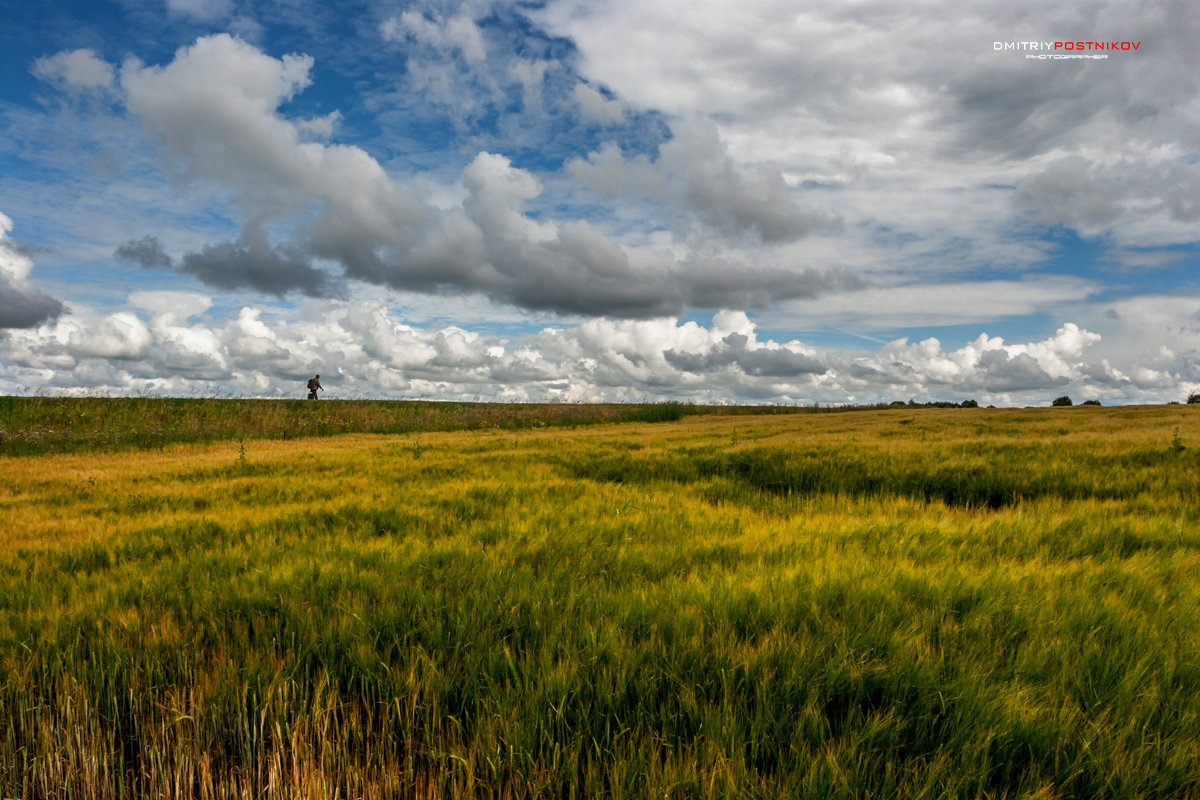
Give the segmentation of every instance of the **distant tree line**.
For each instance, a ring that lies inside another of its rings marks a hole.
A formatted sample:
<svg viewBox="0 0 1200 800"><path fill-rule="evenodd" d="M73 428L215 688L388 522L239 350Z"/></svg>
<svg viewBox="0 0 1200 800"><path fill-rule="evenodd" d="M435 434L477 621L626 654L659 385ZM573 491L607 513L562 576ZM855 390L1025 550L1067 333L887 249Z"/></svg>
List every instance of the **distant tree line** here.
<svg viewBox="0 0 1200 800"><path fill-rule="evenodd" d="M973 399L964 400L960 402L946 401L939 401L919 402L912 399L908 401L895 401L885 404L878 404L875 408L979 408L978 402Z"/></svg>
<svg viewBox="0 0 1200 800"><path fill-rule="evenodd" d="M1054 399L1051 403L1052 406L1070 406L1074 405L1072 400L1067 394ZM1192 391L1187 397L1186 404L1200 404L1200 391ZM1102 406L1101 400L1096 399L1088 399L1079 404L1086 406ZM1170 401L1167 405L1178 405L1178 401Z"/></svg>

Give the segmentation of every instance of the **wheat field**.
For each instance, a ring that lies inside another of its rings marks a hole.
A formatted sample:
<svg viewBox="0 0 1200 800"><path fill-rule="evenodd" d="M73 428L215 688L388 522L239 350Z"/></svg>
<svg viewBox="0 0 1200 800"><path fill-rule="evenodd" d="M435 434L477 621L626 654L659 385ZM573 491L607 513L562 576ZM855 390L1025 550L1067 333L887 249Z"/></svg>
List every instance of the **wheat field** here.
<svg viewBox="0 0 1200 800"><path fill-rule="evenodd" d="M663 415L663 421L562 427L326 435L174 442L169 435L104 450L0 456L0 796L16 798L1095 798L1200 798L1200 418L1186 406L1131 408L884 410L839 414Z"/></svg>

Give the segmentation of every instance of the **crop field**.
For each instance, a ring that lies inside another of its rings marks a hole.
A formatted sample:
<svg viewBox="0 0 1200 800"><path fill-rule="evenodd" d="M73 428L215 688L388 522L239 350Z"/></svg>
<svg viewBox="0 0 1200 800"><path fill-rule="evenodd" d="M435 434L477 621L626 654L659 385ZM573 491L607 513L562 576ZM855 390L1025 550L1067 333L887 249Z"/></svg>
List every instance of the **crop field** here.
<svg viewBox="0 0 1200 800"><path fill-rule="evenodd" d="M193 436L169 424L158 437L131 437L92 451L61 435L11 435L24 406L8 408L11 449L0 460L0 797L11 798L1025 798L1200 798L1200 418L1194 408L903 409L821 414L652 414L635 423L588 418L587 423L314 435L302 415L334 413L319 402L286 409L293 435Z"/></svg>
<svg viewBox="0 0 1200 800"><path fill-rule="evenodd" d="M437 431L570 427L611 422L678 420L690 413L746 414L749 408L697 407L673 403L615 404L515 404L355 400L305 401L206 398L0 397L0 455L109 451L132 448L160 448L170 444L211 442L264 438L289 439L357 433L415 433Z"/></svg>

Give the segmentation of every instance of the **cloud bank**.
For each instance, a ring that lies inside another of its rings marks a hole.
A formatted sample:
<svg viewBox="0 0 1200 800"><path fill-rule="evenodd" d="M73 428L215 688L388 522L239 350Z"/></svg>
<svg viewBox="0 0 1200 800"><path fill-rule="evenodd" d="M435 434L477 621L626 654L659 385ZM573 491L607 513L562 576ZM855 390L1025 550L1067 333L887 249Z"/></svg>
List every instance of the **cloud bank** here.
<svg viewBox="0 0 1200 800"><path fill-rule="evenodd" d="M8 235L14 229L12 220L0 212L0 328L31 328L54 319L63 313L64 307L62 302L40 291L29 279L34 266L32 260L20 250Z"/></svg>
<svg viewBox="0 0 1200 800"><path fill-rule="evenodd" d="M1186 394L1200 373L1200 328L1191 309L1170 310L1189 329L1177 335L1179 348L1133 366L1112 364L1121 354L1097 332L1067 322L1046 338L1017 343L985 334L959 348L945 348L937 338L892 340L875 351L818 348L799 339L767 335L744 312L720 311L706 324L671 317L641 320L591 319L572 326L554 326L525 334L487 333L462 325L407 323L382 301L311 300L300 314L245 306L224 321L212 318L212 297L194 292L137 291L129 297L130 310L104 314L82 307L36 329L16 330L0 341L0 354L14 369L0 381L0 389L78 390L81 385L118 394L141 392L203 395L223 393L300 397L306 377L319 372L332 397L384 397L516 401L639 401L668 399L713 402L793 404L975 399L1000 405L1044 405L1063 392L1115 403ZM1133 317L1142 312L1131 305L1118 312Z"/></svg>
<svg viewBox="0 0 1200 800"><path fill-rule="evenodd" d="M182 255L175 268L216 289L251 289L279 296L295 290L310 296L337 297L340 276L402 290L479 293L503 304L558 313L641 318L678 314L688 308L751 307L862 285L852 274L838 268L754 267L712 256L679 258L666 249L618 244L585 220L534 219L524 208L544 191L540 179L502 155L480 151L461 172L466 197L456 209L436 207L388 175L378 162L359 147L308 141L297 123L281 115L278 107L309 85L312 58L292 54L276 59L229 35L201 38L161 68L127 60L119 73L127 104L163 149L165 166L180 182L212 182L232 190L246 219L241 238ZM720 230L749 231L766 240L795 238L831 226L826 218L797 210L790 202L779 177L742 177L711 135L703 138L704 150L688 157L678 201ZM460 49L468 56L482 52L465 24L452 19L442 25L405 13L392 31ZM149 239L123 244L116 255L146 266L163 267L176 263ZM663 187L687 145L684 141L660 158ZM283 243L272 244L266 227L273 222L292 226ZM342 271L335 277L318 264L336 265Z"/></svg>

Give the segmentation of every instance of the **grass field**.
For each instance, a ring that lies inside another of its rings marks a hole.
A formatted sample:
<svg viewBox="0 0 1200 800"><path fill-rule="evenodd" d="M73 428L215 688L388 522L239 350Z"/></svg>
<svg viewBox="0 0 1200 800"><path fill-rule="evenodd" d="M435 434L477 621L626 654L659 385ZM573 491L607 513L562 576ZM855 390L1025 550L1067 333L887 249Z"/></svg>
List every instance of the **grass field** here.
<svg viewBox="0 0 1200 800"><path fill-rule="evenodd" d="M896 410L844 414L698 415L667 422L405 433L114 444L109 451L0 456L0 797L25 798L875 797L1200 798L1200 415L1186 406L1147 408Z"/></svg>
<svg viewBox="0 0 1200 800"><path fill-rule="evenodd" d="M551 427L572 428L591 424L638 421L649 422L676 420L693 413L740 414L751 409L715 407L704 409L676 403L610 404L490 403L347 400L324 401L200 398L14 397L0 395L0 456L161 448L171 444L234 441L263 438L288 439L361 433L389 434L465 430L516 430Z"/></svg>

